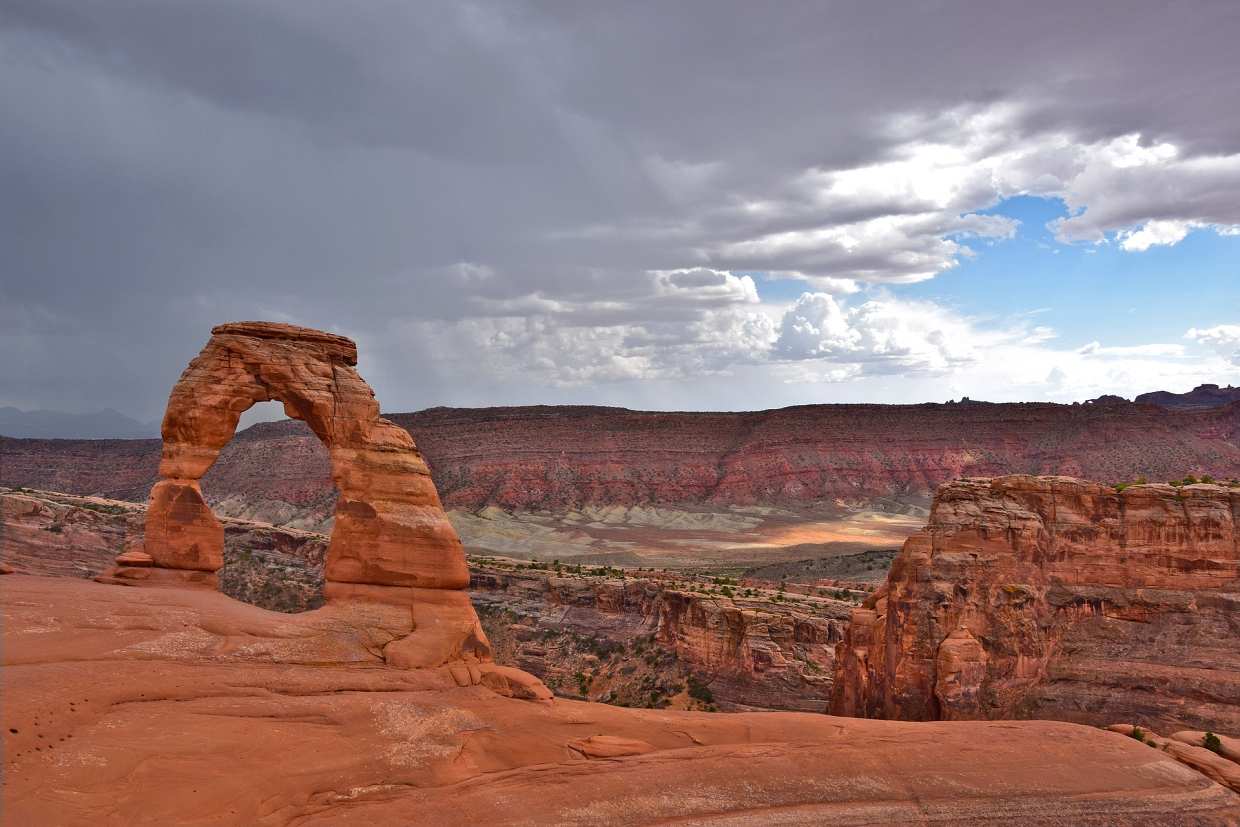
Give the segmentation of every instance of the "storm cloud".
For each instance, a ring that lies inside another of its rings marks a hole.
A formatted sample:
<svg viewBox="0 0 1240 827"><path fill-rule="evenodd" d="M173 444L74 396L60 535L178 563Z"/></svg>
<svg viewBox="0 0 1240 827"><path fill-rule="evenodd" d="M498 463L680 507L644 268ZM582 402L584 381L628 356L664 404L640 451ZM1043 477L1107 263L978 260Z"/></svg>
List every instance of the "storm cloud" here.
<svg viewBox="0 0 1240 827"><path fill-rule="evenodd" d="M1019 193L1062 198L1071 212L1054 229L1064 244L1111 239L1133 253L1179 242L1191 228L1231 234L1240 221L1240 75L1234 55L1240 34L1237 3L778 3L375 3L7 0L0 12L0 346L0 404L78 411L109 407L146 420L158 415L169 387L216 322L254 318L290 321L353 335L362 347L362 367L389 411L448 404L596 401L660 407L748 407L807 400L794 394L754 397L760 376L781 387L813 375L830 382L870 372L938 373L977 360L977 346L1033 347L1044 337L1029 323L982 331L952 309L893 299L882 292L950 270L978 243L1011 237L1015 223L985 210ZM801 299L764 302L755 279L775 277L805 284Z"/></svg>

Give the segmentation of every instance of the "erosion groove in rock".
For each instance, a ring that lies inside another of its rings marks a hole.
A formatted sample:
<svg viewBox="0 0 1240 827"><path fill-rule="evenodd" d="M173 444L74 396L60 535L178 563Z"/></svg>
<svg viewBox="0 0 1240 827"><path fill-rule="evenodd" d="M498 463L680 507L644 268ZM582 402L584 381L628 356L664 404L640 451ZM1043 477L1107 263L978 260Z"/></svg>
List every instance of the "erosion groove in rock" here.
<svg viewBox="0 0 1240 827"><path fill-rule="evenodd" d="M853 613L848 630L837 650L832 709L838 714L910 720L1048 718L1104 725L1122 719L1165 730L1193 728L1240 732L1240 546L1240 489L1214 485L1137 485L1122 489L1063 477L1010 476L953 482L938 490L927 527L907 541L883 586Z"/></svg>

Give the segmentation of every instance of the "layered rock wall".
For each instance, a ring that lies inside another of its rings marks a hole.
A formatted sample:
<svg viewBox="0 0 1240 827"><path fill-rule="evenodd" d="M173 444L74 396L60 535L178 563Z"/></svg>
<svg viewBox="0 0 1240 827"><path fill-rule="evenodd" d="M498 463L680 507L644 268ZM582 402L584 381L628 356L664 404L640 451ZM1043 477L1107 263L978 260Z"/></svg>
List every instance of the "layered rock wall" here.
<svg viewBox="0 0 1240 827"><path fill-rule="evenodd" d="M927 528L907 541L883 587L855 612L837 652L832 708L835 714L913 720L1048 718L1097 724L1128 720L1160 728L1207 728L1240 732L1240 489L1211 485L1136 485L1118 492L1109 486L1062 477L1013 476L949 483L938 491Z"/></svg>
<svg viewBox="0 0 1240 827"><path fill-rule="evenodd" d="M616 673L640 658L651 663L661 652L670 655L661 686L689 676L708 690L712 703L725 710L778 709L824 712L830 696L835 644L840 639L848 611L847 603L817 599L794 605L769 600L701 594L637 576L607 578L563 576L539 571L510 571L484 565L474 571L471 589L490 633L499 641L507 637L497 628L505 624L516 630L498 651L520 667L571 693L601 698L625 682ZM578 672L601 680L588 682L583 693L578 685ZM614 652L616 657L611 669L606 657Z"/></svg>
<svg viewBox="0 0 1240 827"><path fill-rule="evenodd" d="M689 505L802 504L837 500L882 504L887 500L926 502L937 486L962 476L990 476L1015 473L1064 474L1114 482L1178 479L1189 473L1225 478L1240 476L1240 403L1211 410L1174 411L1119 401L1079 405L1033 404L819 405L746 413L668 413L592 407L546 406L476 409L439 408L389 417L415 437L448 508L566 509L592 505ZM248 518L306 526L331 514L331 460L309 428L297 422L259 424L241 433L223 449L202 484L214 504L231 497L230 513ZM155 479L159 441L0 440L0 483L141 500Z"/></svg>

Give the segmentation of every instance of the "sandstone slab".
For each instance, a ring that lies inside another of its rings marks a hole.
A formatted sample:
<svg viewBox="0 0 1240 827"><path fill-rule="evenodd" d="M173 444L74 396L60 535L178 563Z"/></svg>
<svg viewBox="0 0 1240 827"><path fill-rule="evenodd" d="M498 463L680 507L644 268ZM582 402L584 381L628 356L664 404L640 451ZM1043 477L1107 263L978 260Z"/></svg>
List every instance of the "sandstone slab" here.
<svg viewBox="0 0 1240 827"><path fill-rule="evenodd" d="M266 612L206 590L118 588L83 580L16 575L0 578L0 692L5 781L0 796L6 823L76 825L245 824L639 825L657 823L775 824L982 823L1133 825L1234 824L1240 817L1240 797L1164 752L1097 729L1055 722L941 722L925 724L836 718L802 713L712 714L626 709L561 700L546 705L504 698L479 686L458 686L449 668L409 670L387 668L375 632L398 607L378 601L346 601L295 616Z"/></svg>

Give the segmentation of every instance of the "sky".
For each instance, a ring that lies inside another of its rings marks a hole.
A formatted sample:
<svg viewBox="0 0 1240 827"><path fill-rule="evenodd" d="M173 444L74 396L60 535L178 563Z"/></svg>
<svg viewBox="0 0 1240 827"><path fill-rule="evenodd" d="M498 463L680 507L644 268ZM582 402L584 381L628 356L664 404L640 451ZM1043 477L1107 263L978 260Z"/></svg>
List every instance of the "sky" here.
<svg viewBox="0 0 1240 827"><path fill-rule="evenodd" d="M603 404L652 409L741 410L820 402L1065 401L1240 380L1240 3L1226 2L779 2L418 2L5 0L0 18L0 406L85 413L109 407L146 422L159 417L177 375L219 322L267 318L339 332L359 342L360 368L388 412L442 405Z"/></svg>

